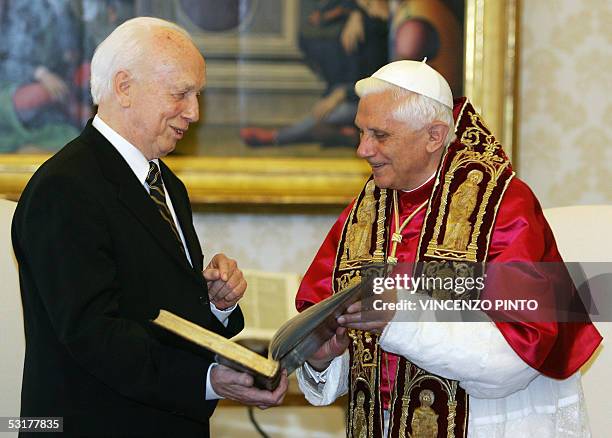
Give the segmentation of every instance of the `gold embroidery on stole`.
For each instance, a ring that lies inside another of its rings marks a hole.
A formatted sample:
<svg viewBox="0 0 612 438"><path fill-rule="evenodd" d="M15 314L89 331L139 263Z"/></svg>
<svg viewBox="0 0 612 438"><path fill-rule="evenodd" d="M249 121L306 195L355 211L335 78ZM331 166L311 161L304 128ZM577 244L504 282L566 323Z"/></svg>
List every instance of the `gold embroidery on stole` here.
<svg viewBox="0 0 612 438"><path fill-rule="evenodd" d="M375 186L373 180L366 185L365 194L356 212L357 221L348 228L346 235L346 240L348 244L344 253L343 257L350 260L369 259L371 258L370 250L372 234L372 226L374 222L376 214L376 201L373 195Z"/></svg>
<svg viewBox="0 0 612 438"><path fill-rule="evenodd" d="M461 136L460 141L464 146L453 158L444 177L444 183L441 201L434 229L434 234L427 247L426 256L440 259L476 262L478 247L477 243L481 230L489 199L499 180L511 163L498 154L501 149L500 143L496 141L478 114L474 112L468 112L470 123ZM449 211L447 216L447 204L453 180L458 172L468 168L472 169L465 180L454 193L451 199ZM487 182L485 191L479 203L476 200L480 189L479 185L485 178ZM476 219L472 228L468 221L478 203ZM439 244L439 237L446 218L446 230L443 242ZM470 211L469 215L461 214L462 205L467 206ZM465 248L463 244L467 240L469 242ZM477 151L476 147L482 150Z"/></svg>
<svg viewBox="0 0 612 438"><path fill-rule="evenodd" d="M334 268L334 290L340 291L362 281L366 273L365 269L379 269L378 275L386 275L382 267L365 267L372 264L374 260L384 261L386 190L377 189L372 179L366 185L361 196L355 203L345 224L342 241L340 243L336 257L337 264ZM353 365L350 372L350 397L347 427L347 437L361 438L374 436L374 430L382 427L375 422L375 412L377 393L377 373L379 361L378 337L368 332L349 330L348 334L351 339L350 347L353 358ZM375 240L373 245L372 236L375 228Z"/></svg>
<svg viewBox="0 0 612 438"><path fill-rule="evenodd" d="M374 425L374 418L376 382L376 376L378 361L378 352L377 337L374 339L370 333L356 330L349 330L349 336L352 341L353 356L355 366L351 367L351 377L352 383L350 389L351 402L349 412L349 424L347 436L353 438L361 438L361 435L357 435L355 431L367 431L367 437L373 436ZM364 389L367 389L368 411L366 417L365 412L365 403L366 397ZM355 407L355 401L358 401ZM354 395L356 391L356 398Z"/></svg>
<svg viewBox="0 0 612 438"><path fill-rule="evenodd" d="M410 407L411 394L423 386L432 385L441 389L440 394L445 395L448 413L446 417L446 438L455 438L456 418L456 411L458 403L458 382L431 374L407 361L404 379L405 384L401 401L401 414L399 428L399 438L423 438L438 437L439 425L439 413L432 407L435 401L435 393L429 389L422 389L417 396L421 405L413 410L410 425L411 432L407 432L407 426ZM462 402L467 406L467 395L462 392ZM461 430L466 433L466 424L464 423Z"/></svg>
<svg viewBox="0 0 612 438"><path fill-rule="evenodd" d="M367 438L367 421L364 407L365 397L364 393L360 390L357 394L357 406L354 411L353 420L353 424L352 429L353 437L358 438Z"/></svg>
<svg viewBox="0 0 612 438"><path fill-rule="evenodd" d="M467 178L458 188L452 196L448 214L446 230L443 241L442 247L449 250L466 251L472 231L472 227L469 220L477 203L477 198L479 189L478 184L483 180L483 173L478 170L471 170L468 174Z"/></svg>
<svg viewBox="0 0 612 438"><path fill-rule="evenodd" d="M437 438L438 434L438 415L431 407L435 399L433 391L429 390L422 390L419 394L420 407L416 408L414 412L411 424L412 431L411 438Z"/></svg>

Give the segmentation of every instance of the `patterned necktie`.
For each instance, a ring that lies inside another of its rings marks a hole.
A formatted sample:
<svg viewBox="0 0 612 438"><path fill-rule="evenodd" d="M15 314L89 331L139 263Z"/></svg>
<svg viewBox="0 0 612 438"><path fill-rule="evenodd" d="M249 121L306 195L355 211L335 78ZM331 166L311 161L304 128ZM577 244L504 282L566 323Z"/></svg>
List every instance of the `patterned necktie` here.
<svg viewBox="0 0 612 438"><path fill-rule="evenodd" d="M166 202L166 198L165 191L159 168L156 163L151 161L149 164L149 171L145 180L150 189L150 195L162 217L168 224L171 228L173 233L176 238L182 253L185 254L185 250L177 228Z"/></svg>

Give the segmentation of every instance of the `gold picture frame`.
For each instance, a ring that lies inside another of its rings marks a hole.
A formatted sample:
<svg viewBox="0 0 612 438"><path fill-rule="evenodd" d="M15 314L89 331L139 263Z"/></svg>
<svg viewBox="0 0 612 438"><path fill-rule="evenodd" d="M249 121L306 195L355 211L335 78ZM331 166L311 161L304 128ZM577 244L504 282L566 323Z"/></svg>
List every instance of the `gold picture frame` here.
<svg viewBox="0 0 612 438"><path fill-rule="evenodd" d="M345 205L358 193L370 172L366 163L356 158L208 157L168 157L165 161L185 183L193 203L201 205L237 205L268 204L313 205ZM518 0L466 0L465 31L464 90L466 94L483 116L492 132L498 137L510 155L517 156L515 95L517 87L517 48ZM0 158L0 197L17 199L34 171L47 159L48 155L2 154Z"/></svg>

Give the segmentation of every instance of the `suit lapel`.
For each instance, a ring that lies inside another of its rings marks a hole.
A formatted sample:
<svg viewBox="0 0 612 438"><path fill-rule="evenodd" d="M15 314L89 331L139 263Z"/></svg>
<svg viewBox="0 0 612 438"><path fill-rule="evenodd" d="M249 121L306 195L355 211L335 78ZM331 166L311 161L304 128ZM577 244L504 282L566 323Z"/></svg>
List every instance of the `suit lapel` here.
<svg viewBox="0 0 612 438"><path fill-rule="evenodd" d="M203 268L202 263L202 256L200 243L194 228L193 229L192 215L188 203L188 199L181 194L182 190L176 177L165 164L160 160L160 165L162 176L167 193L170 198L181 229L183 233L190 256L193 265L193 269L197 272L201 272Z"/></svg>
<svg viewBox="0 0 612 438"><path fill-rule="evenodd" d="M119 153L106 138L99 133L89 122L82 135L87 143L91 144L98 159L102 172L106 178L117 186L118 199L150 233L158 243L178 264L191 271L191 267L179 247L170 227L164 220L144 188L140 183L131 169Z"/></svg>

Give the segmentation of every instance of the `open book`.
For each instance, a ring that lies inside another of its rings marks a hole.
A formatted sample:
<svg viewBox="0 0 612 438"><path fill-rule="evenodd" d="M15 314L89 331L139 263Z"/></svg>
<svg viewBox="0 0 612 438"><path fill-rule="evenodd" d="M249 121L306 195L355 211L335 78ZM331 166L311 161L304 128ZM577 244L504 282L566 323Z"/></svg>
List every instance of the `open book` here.
<svg viewBox="0 0 612 438"><path fill-rule="evenodd" d="M267 358L258 354L239 344L171 313L162 309L153 323L217 354L218 362L238 370L250 373L254 376L256 386L270 390L275 389L279 383L282 368L289 374L299 367L333 335L338 326L336 319L353 303L359 300L366 289L361 286L369 282L362 282L333 295L293 317L276 331L269 345Z"/></svg>

